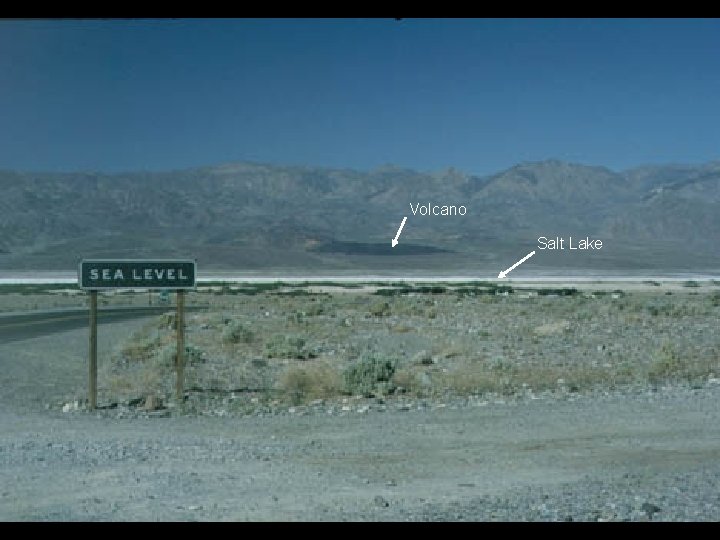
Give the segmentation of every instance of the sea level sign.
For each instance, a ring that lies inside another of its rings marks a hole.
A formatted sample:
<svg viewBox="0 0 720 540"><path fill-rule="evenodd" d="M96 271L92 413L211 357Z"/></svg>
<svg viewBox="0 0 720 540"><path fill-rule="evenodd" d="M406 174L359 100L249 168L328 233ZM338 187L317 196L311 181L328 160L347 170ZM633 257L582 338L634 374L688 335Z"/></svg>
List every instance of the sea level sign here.
<svg viewBox="0 0 720 540"><path fill-rule="evenodd" d="M193 289L196 285L196 262L191 260L83 260L80 264L78 274L80 288L88 290L126 288L157 289Z"/></svg>

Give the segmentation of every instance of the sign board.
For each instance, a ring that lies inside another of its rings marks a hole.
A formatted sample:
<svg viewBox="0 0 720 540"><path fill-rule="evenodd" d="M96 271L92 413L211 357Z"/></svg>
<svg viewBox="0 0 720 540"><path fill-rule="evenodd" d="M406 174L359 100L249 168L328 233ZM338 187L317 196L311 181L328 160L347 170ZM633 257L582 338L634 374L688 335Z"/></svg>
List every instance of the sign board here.
<svg viewBox="0 0 720 540"><path fill-rule="evenodd" d="M78 271L79 288L87 290L115 289L120 288L147 289L194 289L196 285L196 262L192 260L106 260L97 259L81 261Z"/></svg>

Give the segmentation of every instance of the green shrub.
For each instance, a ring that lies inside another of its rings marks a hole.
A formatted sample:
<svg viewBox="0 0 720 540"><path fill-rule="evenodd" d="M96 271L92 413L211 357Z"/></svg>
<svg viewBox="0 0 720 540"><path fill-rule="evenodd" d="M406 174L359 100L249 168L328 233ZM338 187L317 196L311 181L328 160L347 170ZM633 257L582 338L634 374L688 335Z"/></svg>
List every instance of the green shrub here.
<svg viewBox="0 0 720 540"><path fill-rule="evenodd" d="M243 343L251 343L254 338L254 333L244 325L238 321L230 321L224 330L223 329L222 339L224 343L232 344Z"/></svg>
<svg viewBox="0 0 720 540"><path fill-rule="evenodd" d="M157 355L157 359L162 366L169 367L174 367L177 359L177 348L176 343L168 343L158 350ZM192 345L186 345L184 359L185 365L204 363L206 360L205 352L198 348Z"/></svg>
<svg viewBox="0 0 720 540"><path fill-rule="evenodd" d="M579 293L576 288L540 288L535 291L540 296L549 296L553 295L558 296L573 296Z"/></svg>
<svg viewBox="0 0 720 540"><path fill-rule="evenodd" d="M344 376L346 391L352 394L370 397L380 394L386 394L391 392L393 388L391 381L396 369L395 364L392 360L375 356L366 356L346 369Z"/></svg>
<svg viewBox="0 0 720 540"><path fill-rule="evenodd" d="M314 303L316 304L309 305L305 311L304 310L304 315L312 317L313 316L319 316L325 314L326 308L325 304L318 303Z"/></svg>
<svg viewBox="0 0 720 540"><path fill-rule="evenodd" d="M277 336L265 345L267 358L280 358L309 359L318 356L306 347L306 341L303 337L289 335L287 336Z"/></svg>
<svg viewBox="0 0 720 540"><path fill-rule="evenodd" d="M391 312L391 308L389 302L377 302L370 306L369 310L370 314L376 317L388 316Z"/></svg>

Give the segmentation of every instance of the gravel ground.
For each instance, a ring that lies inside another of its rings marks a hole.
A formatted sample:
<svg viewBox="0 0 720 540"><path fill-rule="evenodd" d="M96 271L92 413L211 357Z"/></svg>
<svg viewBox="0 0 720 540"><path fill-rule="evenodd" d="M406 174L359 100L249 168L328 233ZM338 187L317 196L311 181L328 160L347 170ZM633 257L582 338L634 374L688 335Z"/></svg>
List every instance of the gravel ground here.
<svg viewBox="0 0 720 540"><path fill-rule="evenodd" d="M610 393L550 395L534 399L466 401L413 407L326 412L303 410L303 414L232 417L177 416L150 418L119 418L105 413L67 412L45 408L49 398L82 385L86 374L87 329L0 345L0 520L20 520L571 520L720 520L720 385L711 382L697 387L673 386ZM106 325L100 333L100 358L107 358L130 332L141 327L145 320Z"/></svg>
<svg viewBox="0 0 720 540"><path fill-rule="evenodd" d="M720 293L696 294L692 291L667 295L660 290L623 294L604 291L571 295L540 295L535 291L516 291L512 294L476 294L474 289L433 294L419 293L385 296L354 292L320 295L267 292L255 294L195 294L211 305L209 310L187 316L185 381L191 393L187 406L199 411L240 414L275 401L304 405L318 399L333 399L346 393L367 394L367 388L347 385L344 379L350 369L367 368L373 358L393 363L394 373L385 386L371 389L377 394L449 401L452 396L558 391L564 387L571 391L655 384L671 378L701 383L720 374L720 335L714 331L720 312ZM100 369L99 403L123 405L153 396L165 403L174 395L175 335L171 318L157 318L133 336L123 336L111 361ZM51 406L60 408L85 394L85 383L65 391ZM128 412L119 408L116 413L126 416Z"/></svg>

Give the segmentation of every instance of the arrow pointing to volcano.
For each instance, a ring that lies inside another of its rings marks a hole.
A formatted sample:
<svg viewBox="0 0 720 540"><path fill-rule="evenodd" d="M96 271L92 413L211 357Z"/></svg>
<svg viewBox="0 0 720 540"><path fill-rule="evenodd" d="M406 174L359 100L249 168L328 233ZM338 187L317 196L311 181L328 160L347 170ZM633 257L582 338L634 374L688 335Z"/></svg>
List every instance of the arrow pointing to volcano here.
<svg viewBox="0 0 720 540"><path fill-rule="evenodd" d="M407 219L407 216L405 216L402 221L394 239L393 239L391 243L393 248L398 244L398 239L401 233L405 223Z"/></svg>

